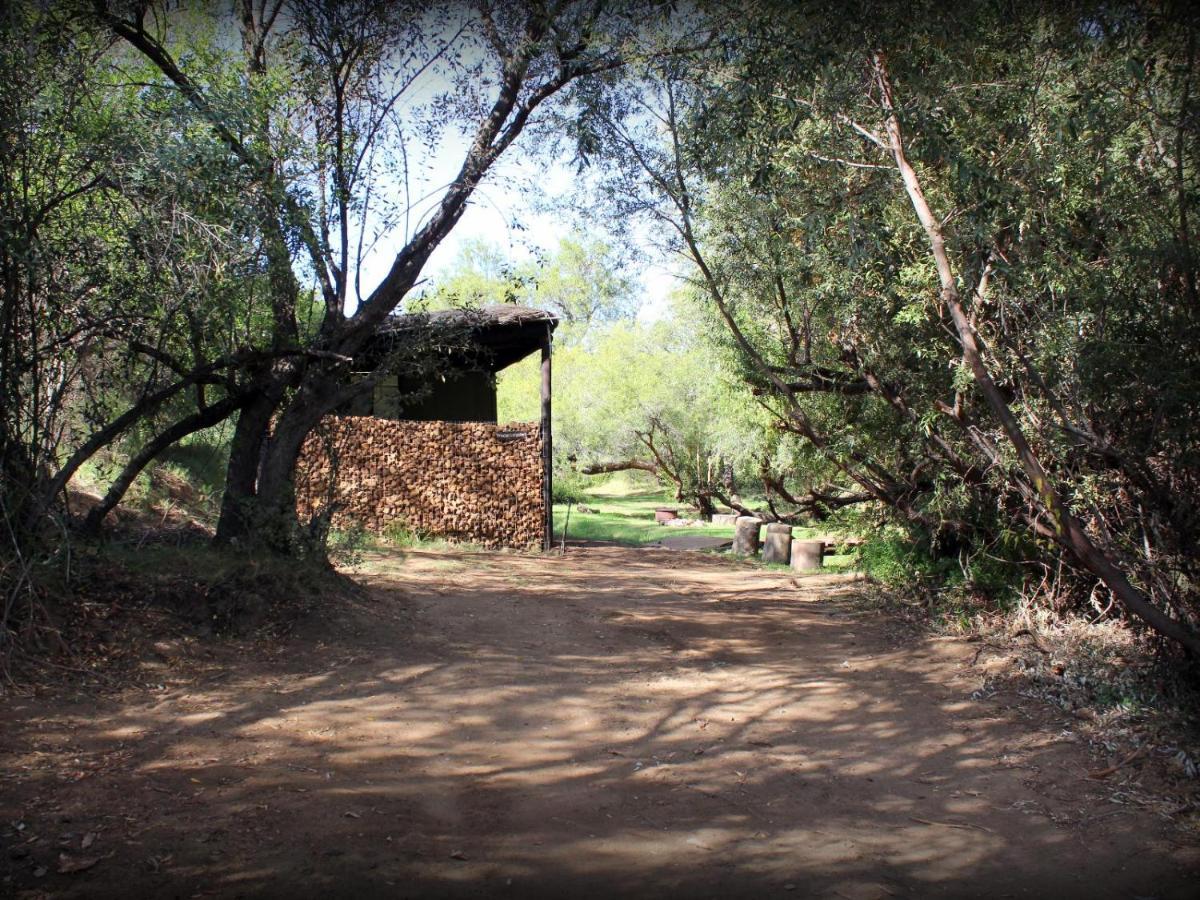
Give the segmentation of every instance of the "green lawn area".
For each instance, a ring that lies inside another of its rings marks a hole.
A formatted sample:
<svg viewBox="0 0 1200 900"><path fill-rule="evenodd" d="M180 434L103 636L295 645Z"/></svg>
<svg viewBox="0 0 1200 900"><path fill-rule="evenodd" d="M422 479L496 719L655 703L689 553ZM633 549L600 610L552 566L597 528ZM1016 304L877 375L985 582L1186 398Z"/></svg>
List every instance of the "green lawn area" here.
<svg viewBox="0 0 1200 900"><path fill-rule="evenodd" d="M569 540L609 541L634 546L652 544L666 537L678 535L700 535L733 539L733 527L707 524L694 527L676 527L657 524L654 519L655 507L669 506L678 508L682 518L694 518L696 512L674 502L664 491L627 486L619 481L590 489L582 505L589 511L583 512L575 505L571 510L567 536ZM825 556L825 569L831 571L847 570L854 567L855 554ZM567 504L554 504L554 539L556 544L561 539L567 512ZM812 538L829 532L809 527L794 527L793 534L796 539Z"/></svg>
<svg viewBox="0 0 1200 900"><path fill-rule="evenodd" d="M733 526L716 526L708 524L696 527L671 527L657 524L654 519L654 508L660 506L678 507L682 517L689 518L689 512L683 505L672 502L665 493L658 491L633 490L627 493L609 493L600 488L588 492L584 505L590 512L581 512L578 506L572 507L567 539L610 541L633 545L641 545L653 543L667 536L692 534L733 538ZM566 504L554 504L554 534L556 542L561 538L567 511Z"/></svg>

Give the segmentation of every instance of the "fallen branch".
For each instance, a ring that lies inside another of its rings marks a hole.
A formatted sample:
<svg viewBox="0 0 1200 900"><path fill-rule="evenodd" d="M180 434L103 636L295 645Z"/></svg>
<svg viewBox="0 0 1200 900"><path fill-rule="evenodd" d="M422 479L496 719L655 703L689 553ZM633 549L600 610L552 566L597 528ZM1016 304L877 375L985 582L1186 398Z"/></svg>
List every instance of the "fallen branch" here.
<svg viewBox="0 0 1200 900"><path fill-rule="evenodd" d="M934 821L915 817L909 817L911 821L930 826L944 827L969 830L970 829L978 829L990 833L995 833L992 829L976 824L964 824Z"/></svg>
<svg viewBox="0 0 1200 900"><path fill-rule="evenodd" d="M659 467L654 463L645 460L629 459L629 460L598 463L584 467L579 471L585 475L607 474L620 471L635 470L645 471L656 475Z"/></svg>
<svg viewBox="0 0 1200 900"><path fill-rule="evenodd" d="M1119 762L1104 769L1088 773L1088 777L1095 780L1102 780L1108 778L1146 753L1148 749L1148 745L1143 745L1130 753Z"/></svg>

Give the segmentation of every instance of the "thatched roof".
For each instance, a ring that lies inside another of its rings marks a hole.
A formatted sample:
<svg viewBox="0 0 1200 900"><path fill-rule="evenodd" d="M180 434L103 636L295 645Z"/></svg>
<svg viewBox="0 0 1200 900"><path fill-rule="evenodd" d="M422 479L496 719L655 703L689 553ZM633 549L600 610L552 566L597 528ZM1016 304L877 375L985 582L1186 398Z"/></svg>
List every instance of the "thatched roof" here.
<svg viewBox="0 0 1200 900"><path fill-rule="evenodd" d="M407 313L390 317L378 330L376 339L369 344L363 355L369 358L384 350L390 343L403 334L427 331L433 345L441 344L444 337L446 346L454 346L453 356L469 357L471 366L483 365L492 372L497 372L539 350L546 338L557 326L559 319L547 310L509 304L503 304L474 309L457 309Z"/></svg>
<svg viewBox="0 0 1200 900"><path fill-rule="evenodd" d="M476 324L485 328L518 326L538 322L552 323L552 328L558 324L558 318L548 311L540 309L512 304L501 304L474 309L461 309L439 310L423 313L412 313L394 317L398 319L404 319L416 315L425 315L432 321L453 322L457 324Z"/></svg>

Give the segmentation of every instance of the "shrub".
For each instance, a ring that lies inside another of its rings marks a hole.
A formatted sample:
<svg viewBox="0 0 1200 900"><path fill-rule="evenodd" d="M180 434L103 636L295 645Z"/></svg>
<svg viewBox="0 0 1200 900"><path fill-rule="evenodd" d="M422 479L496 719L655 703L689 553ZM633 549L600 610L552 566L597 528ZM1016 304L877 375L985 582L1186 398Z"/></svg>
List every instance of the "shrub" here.
<svg viewBox="0 0 1200 900"><path fill-rule="evenodd" d="M561 504L570 503L577 505L586 501L587 497L587 488L589 484L585 477L573 472L565 472L560 474L556 472L552 486L552 502Z"/></svg>

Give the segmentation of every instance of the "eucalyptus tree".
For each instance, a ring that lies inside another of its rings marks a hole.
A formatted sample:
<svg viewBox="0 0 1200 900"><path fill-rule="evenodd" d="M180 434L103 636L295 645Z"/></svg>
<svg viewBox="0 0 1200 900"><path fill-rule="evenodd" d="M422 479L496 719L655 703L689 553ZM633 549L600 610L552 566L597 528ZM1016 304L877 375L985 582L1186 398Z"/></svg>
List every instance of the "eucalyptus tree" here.
<svg viewBox="0 0 1200 900"><path fill-rule="evenodd" d="M1119 607L1194 654L1198 650L1193 542L1197 520L1195 239L1193 206L1197 192L1195 20L1137 3L1045 10L1039 5L978 3L924 15L882 5L850 9L833 24L820 4L766 4L703 70L669 68L643 93L641 119L604 113L593 121L629 172L641 172L616 192L671 229L754 385L777 412L781 427L799 434L859 489L969 554L995 553L1063 559L1087 597L1098 585Z"/></svg>
<svg viewBox="0 0 1200 900"><path fill-rule="evenodd" d="M95 3L95 16L155 71L157 84L178 92L201 124L223 145L229 164L248 179L243 201L253 210L262 242L271 321L254 366L243 367L240 384L248 399L241 408L231 448L218 540L255 541L289 553L304 548L294 506L293 468L304 439L320 419L368 382L350 384L348 364L415 286L431 253L459 221L477 187L539 113L574 85L601 80L630 63L688 45L694 38L669 27L669 9L588 3L450 4L242 0L236 7L237 49L217 24L215 40L206 42L192 20L156 4ZM464 130L467 145L457 172L422 217L412 219L413 199L402 191L387 201L388 184L409 184L408 148L418 141L436 143L449 125ZM391 265L377 285L362 284L363 258L375 242L387 246ZM301 327L308 284L316 291L319 316L310 332Z"/></svg>

